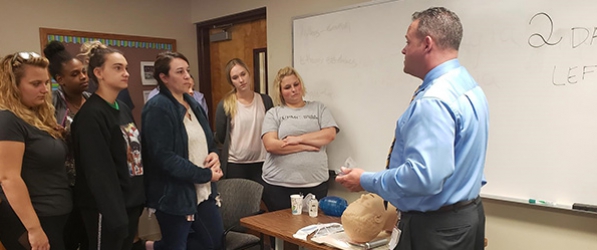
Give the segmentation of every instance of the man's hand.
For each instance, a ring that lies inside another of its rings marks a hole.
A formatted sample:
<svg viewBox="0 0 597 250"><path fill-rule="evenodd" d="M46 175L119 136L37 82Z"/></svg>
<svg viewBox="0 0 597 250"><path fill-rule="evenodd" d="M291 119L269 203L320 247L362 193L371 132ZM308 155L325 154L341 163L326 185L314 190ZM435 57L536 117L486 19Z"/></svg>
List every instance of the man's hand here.
<svg viewBox="0 0 597 250"><path fill-rule="evenodd" d="M364 190L360 183L360 178L362 174L364 171L363 169L355 168L354 169L350 168L341 167L341 173L336 177L336 181L349 190L353 192L365 191Z"/></svg>

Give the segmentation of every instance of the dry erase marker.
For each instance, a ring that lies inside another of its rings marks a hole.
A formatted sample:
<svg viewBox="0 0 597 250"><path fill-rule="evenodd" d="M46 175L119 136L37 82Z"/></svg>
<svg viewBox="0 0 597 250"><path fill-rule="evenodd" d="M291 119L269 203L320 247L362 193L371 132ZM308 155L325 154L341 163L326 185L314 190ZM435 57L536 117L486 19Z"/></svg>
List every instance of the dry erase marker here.
<svg viewBox="0 0 597 250"><path fill-rule="evenodd" d="M547 206L551 206L555 207L557 205L553 202L547 201L542 200L530 199L527 201L531 204L543 205Z"/></svg>
<svg viewBox="0 0 597 250"><path fill-rule="evenodd" d="M574 203L572 207L572 209L576 210L585 211L596 213L597 213L597 205L584 204L578 203Z"/></svg>

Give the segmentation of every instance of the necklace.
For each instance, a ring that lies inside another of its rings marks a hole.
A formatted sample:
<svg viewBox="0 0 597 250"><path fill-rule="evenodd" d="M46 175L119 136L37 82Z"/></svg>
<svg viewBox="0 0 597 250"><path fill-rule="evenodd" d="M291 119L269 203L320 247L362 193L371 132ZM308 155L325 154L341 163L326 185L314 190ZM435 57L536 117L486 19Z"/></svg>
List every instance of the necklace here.
<svg viewBox="0 0 597 250"><path fill-rule="evenodd" d="M74 104L68 101L66 101L67 106L73 113L77 113L78 111L81 107L85 101L85 100L86 99L82 98L80 103L77 105Z"/></svg>
<svg viewBox="0 0 597 250"><path fill-rule="evenodd" d="M192 121L192 117L190 111L191 113L188 103L184 102L186 103L183 103L183 105L186 109L186 113L185 116L191 121Z"/></svg>

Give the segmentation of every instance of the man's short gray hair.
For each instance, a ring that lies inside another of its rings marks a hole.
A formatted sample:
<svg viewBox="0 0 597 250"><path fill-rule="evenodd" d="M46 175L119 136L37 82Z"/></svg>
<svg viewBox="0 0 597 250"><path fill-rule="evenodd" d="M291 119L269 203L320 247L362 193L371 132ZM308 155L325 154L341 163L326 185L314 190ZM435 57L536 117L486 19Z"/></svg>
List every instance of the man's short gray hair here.
<svg viewBox="0 0 597 250"><path fill-rule="evenodd" d="M433 38L439 46L441 48L450 48L458 50L463 36L463 28L459 17L453 12L443 7L433 7L423 11L413 13L412 17L412 21L419 20L417 34L421 37L429 36Z"/></svg>

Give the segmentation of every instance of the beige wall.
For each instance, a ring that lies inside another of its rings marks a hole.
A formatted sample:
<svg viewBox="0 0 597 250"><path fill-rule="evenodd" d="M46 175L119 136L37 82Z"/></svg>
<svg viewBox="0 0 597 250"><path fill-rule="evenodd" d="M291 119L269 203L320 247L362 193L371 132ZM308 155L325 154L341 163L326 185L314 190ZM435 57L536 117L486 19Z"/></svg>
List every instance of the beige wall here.
<svg viewBox="0 0 597 250"><path fill-rule="evenodd" d="M177 50L189 57L193 73L197 74L197 58L196 30L191 18L191 0L131 0L123 1L113 0L91 1L56 0L52 1L32 0L15 1L11 0L0 0L0 56L17 51L33 51L40 52L39 27L131 35L177 39Z"/></svg>
<svg viewBox="0 0 597 250"><path fill-rule="evenodd" d="M586 214L555 209L534 207L527 205L489 200L484 200L487 218L486 233L489 243L486 249L515 250L526 250L597 249L597 215ZM325 12L367 1L361 0L248 0L241 1L210 0L194 0L193 5L192 21L199 22L265 6L267 7L268 45L268 52L269 72L276 72L281 67L292 64L292 17ZM358 194L346 193L339 185L334 185L330 194L344 197L351 201L358 197ZM275 73L270 73L269 77L271 82Z"/></svg>
<svg viewBox="0 0 597 250"><path fill-rule="evenodd" d="M292 64L291 17L324 12L367 1L361 0L246 0L239 1L221 0L140 0L118 1L114 0L98 1L70 1L66 0L44 1L22 0L24 1L0 0L0 56L17 51L40 51L38 27L43 27L169 38L176 39L178 50L188 56L192 65L197 65L196 32L193 23L266 6L267 10L269 71L274 73L281 67ZM488 249L520 250L593 249L597 249L597 216L551 209L534 207L504 202L486 200ZM335 185L331 194L347 197L352 201L358 195L345 193L341 188ZM270 81L274 77L270 73ZM197 69L193 67L194 75Z"/></svg>

